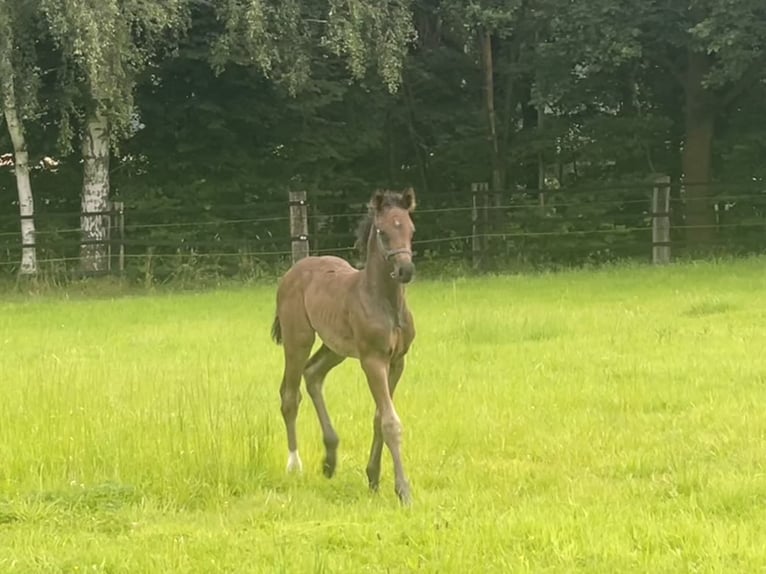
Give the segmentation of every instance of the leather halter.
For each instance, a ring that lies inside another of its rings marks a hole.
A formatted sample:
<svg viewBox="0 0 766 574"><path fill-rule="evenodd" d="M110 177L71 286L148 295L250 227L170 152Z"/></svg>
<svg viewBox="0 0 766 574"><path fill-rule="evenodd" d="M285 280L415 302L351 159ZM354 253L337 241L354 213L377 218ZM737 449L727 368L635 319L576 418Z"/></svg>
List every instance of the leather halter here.
<svg viewBox="0 0 766 574"><path fill-rule="evenodd" d="M412 257L412 251L406 248L402 248L390 250L386 248L384 244L381 236L381 232L379 228L375 227L375 229L378 245L382 252L384 259L388 260L392 257L399 254L408 254Z"/></svg>

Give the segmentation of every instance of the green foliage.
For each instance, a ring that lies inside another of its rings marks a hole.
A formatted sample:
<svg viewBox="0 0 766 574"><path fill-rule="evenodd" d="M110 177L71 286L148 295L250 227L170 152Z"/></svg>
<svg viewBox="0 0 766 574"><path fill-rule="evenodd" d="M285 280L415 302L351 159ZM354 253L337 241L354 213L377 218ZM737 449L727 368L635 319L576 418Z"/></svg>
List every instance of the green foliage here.
<svg viewBox="0 0 766 574"><path fill-rule="evenodd" d="M61 54L61 62L58 76L60 93L67 95L60 102L61 110L62 142L68 145L72 135L72 115L81 110L97 107L107 112L116 136L125 136L135 128L131 121L134 117L134 88L138 76L162 50L171 46L188 24L188 3L184 0L163 0L159 2L146 2L142 0L105 0L97 2L82 2L74 0L40 0L41 7L46 17L50 32Z"/></svg>
<svg viewBox="0 0 766 574"><path fill-rule="evenodd" d="M656 171L673 176L674 225L683 224L686 208L678 194L686 129L685 86L689 53L705 55L707 70L699 85L714 102L713 179L732 183L713 187L713 196L746 195L715 221L752 225L752 229L717 230L715 240L728 249L761 249L757 225L765 210L758 196L764 176L763 64L764 8L759 2L720 3L677 0L666 2L519 0L515 2L434 0L376 3L359 0L227 0L222 2L111 0L102 3L44 0L0 4L0 25L14 33L13 65L19 70L18 97L24 102L31 149L52 156L56 137L71 144L89 107L100 104L111 118L120 147L112 161L112 192L128 204L129 237L136 242L130 255L138 259L153 242L167 262L154 269L157 277L177 276L174 260L194 260L224 241L228 252L286 251L285 190L307 189L312 202L312 232L320 249L348 248L355 217L373 188L414 185L434 213L422 217L419 234L444 240L427 249L435 261L445 257L462 265L468 258L470 184L492 180L480 39L490 33L500 158L506 181L493 231L502 236L490 246L504 265L513 259L554 264L609 260L626 254L647 257L646 239L627 236L621 228L647 225L648 183ZM71 148L56 173L34 172L35 192L43 211L72 214L41 219L39 240L49 257L75 257L77 220L81 157ZM0 219L0 260L13 261L17 247L16 218ZM0 172L0 213L13 201L11 172ZM587 231L595 235L545 239L517 239L520 233ZM540 174L547 188L549 211L537 209ZM228 226L222 223L238 215L247 220L265 218L273 221ZM210 266L214 275L237 268L230 261Z"/></svg>
<svg viewBox="0 0 766 574"><path fill-rule="evenodd" d="M366 61L374 62L380 75L391 92L396 91L401 79L402 62L414 35L411 18L410 0L376 3L363 0L330 0L328 14L328 27L327 44L336 55L347 54L350 70L357 79L363 76Z"/></svg>
<svg viewBox="0 0 766 574"><path fill-rule="evenodd" d="M39 26L38 3L34 1L18 2L11 0L1 0L0 5L0 78L0 96L2 96L8 77L12 76L13 95L18 111L25 119L34 120L39 112L38 92L40 84L40 72L37 53L41 35Z"/></svg>
<svg viewBox="0 0 766 574"><path fill-rule="evenodd" d="M226 0L217 4L218 16L225 22L225 32L215 40L212 50L213 63L219 70L229 61L257 66L266 76L275 78L286 86L293 95L305 85L311 74L312 65L319 56L320 49L327 49L331 54L344 57L354 79L362 79L371 63L376 66L379 74L391 91L395 91L400 82L402 62L413 35L409 1L375 3L363 0L291 0L275 3L258 0Z"/></svg>
<svg viewBox="0 0 766 574"><path fill-rule="evenodd" d="M748 74L766 75L766 6L757 0L750 0L734 2L717 2L709 1L695 3L691 11L692 17L683 25L688 29L689 39L694 49L710 54L715 61L707 82L711 88L725 88L728 82L736 82Z"/></svg>

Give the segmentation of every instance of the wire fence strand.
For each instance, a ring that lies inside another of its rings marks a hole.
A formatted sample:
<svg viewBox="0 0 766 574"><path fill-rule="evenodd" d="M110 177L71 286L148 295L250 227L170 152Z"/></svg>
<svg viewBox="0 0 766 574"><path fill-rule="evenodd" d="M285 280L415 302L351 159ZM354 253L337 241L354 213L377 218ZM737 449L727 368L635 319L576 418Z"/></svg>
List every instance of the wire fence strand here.
<svg viewBox="0 0 766 574"><path fill-rule="evenodd" d="M413 246L487 238L500 238L504 239L515 238L558 237L577 235L619 234L629 234L641 232L651 232L651 227L623 227L579 230L574 229L539 232L520 231L516 232L491 232L487 233L444 236L413 241ZM141 253L126 253L122 255L127 259L185 257L213 258L220 257L271 257L288 256L292 255L292 250L278 250L250 251L246 250L230 251L204 252L195 250L193 246L187 251L182 251L180 246L176 252L166 253L149 252ZM702 225L679 225L674 227L679 230L690 229L733 228L739 227L758 228L766 227L766 221L761 222L746 222L734 224ZM328 248L318 248L310 250L317 254L341 253L357 250L353 245ZM73 262L81 260L78 256L36 259L38 264ZM0 266L9 266L20 265L16 261L0 262ZM146 248L152 248L151 244L147 243Z"/></svg>
<svg viewBox="0 0 766 574"><path fill-rule="evenodd" d="M529 209L543 210L567 207L628 206L646 204L646 212L650 212L648 194L646 198L638 199L621 199L570 201L558 201L550 198L546 203L533 202L503 203L499 204L487 203L446 207L421 207L416 210L418 214L458 213L477 210L486 211ZM124 211L127 221L125 225L126 230L219 226L286 222L290 220L290 216L272 216L266 217L221 219L149 223L131 223L129 219L137 216L140 212ZM756 194L744 194L697 198L693 197L670 197L671 203L693 203L699 201L730 202L757 199L766 201L766 192ZM363 218L367 211L352 211L323 213L319 211L310 214L308 219L321 218L335 219L352 218ZM49 217L80 217L80 213L73 212L69 213L47 213L39 214L35 217L43 220ZM80 232L80 228L69 228L36 231L37 235ZM0 231L0 237L8 237L19 235L20 231ZM558 190L545 190L544 194L554 195L559 194ZM3 216L12 221L18 221L18 216ZM482 197L490 197L493 192L482 192ZM158 211L151 211L151 215L157 215ZM215 213L209 213L209 217L214 217ZM241 209L246 206L237 206ZM465 196L470 199L470 195Z"/></svg>
<svg viewBox="0 0 766 574"><path fill-rule="evenodd" d="M429 236L413 241L413 246L439 246L447 243L477 241L484 250L491 239L507 240L514 248L565 253L572 250L567 238L604 236L604 239L582 240L583 249L593 251L601 244L618 247L632 254L649 254L652 244L650 238L637 238L652 231L651 184L592 188L498 192L486 191L420 195L416 216L427 223L422 228ZM116 258L116 246L123 246L123 260L134 261L149 257L162 258L216 258L245 257L266 259L291 256L291 250L284 247L290 240L286 202L266 202L237 205L216 205L212 207L164 206L157 208L126 209L120 212L120 237L106 241L113 249L111 257ZM729 184L707 186L721 193L701 197L675 192L670 199L672 245L685 246L684 232L695 230L719 231L710 242L761 249L766 245L759 242L757 233L748 232L766 227L766 188L759 185ZM309 245L311 254L345 254L356 250L354 233L347 221L363 219L368 214L363 201L350 202L343 198L318 197L314 203L310 197L307 211ZM38 254L49 256L37 260L40 265L77 262L81 259L76 252L83 241L70 235L81 233L81 228L72 226L82 214L45 211L35 216ZM8 260L0 262L1 267L19 267L19 261L9 260L22 254L21 231L6 225L0 232L0 239L8 240L0 246L0 254ZM716 211L715 224L690 224L683 219L684 206L705 201ZM458 254L467 259L476 254L477 244L431 248L435 256ZM563 238L561 242L522 243L510 239ZM3 214L0 218L18 226L20 216ZM102 215L113 225L118 225L114 212ZM491 249L503 250L501 241L493 241ZM56 228L55 221L66 225Z"/></svg>

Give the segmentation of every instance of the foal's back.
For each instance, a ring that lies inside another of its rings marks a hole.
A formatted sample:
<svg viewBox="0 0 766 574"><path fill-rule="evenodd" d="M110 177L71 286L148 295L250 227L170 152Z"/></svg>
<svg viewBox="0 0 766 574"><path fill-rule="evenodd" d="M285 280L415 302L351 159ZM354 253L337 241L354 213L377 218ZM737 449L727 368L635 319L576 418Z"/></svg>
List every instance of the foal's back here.
<svg viewBox="0 0 766 574"><path fill-rule="evenodd" d="M356 356L356 348L349 319L348 306L357 296L356 286L359 279L359 271L343 259L333 256L314 256L301 259L282 277L277 293L277 313L282 324L283 334L286 340L293 335L297 344L304 344L316 332L325 344L336 353L343 356Z"/></svg>

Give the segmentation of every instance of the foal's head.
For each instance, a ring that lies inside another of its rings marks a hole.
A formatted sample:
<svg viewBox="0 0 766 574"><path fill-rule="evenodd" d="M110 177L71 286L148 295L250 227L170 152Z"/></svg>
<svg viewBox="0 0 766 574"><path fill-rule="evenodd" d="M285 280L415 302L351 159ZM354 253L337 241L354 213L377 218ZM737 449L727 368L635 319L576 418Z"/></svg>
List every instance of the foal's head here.
<svg viewBox="0 0 766 574"><path fill-rule="evenodd" d="M381 257L390 271L390 276L401 283L410 283L414 273L414 265L412 259L412 240L415 228L410 215L417 205L413 188L407 188L404 192L376 191L370 200L368 216L361 229L362 233L366 232L366 237L359 237L361 243L366 241L368 263L371 257Z"/></svg>

